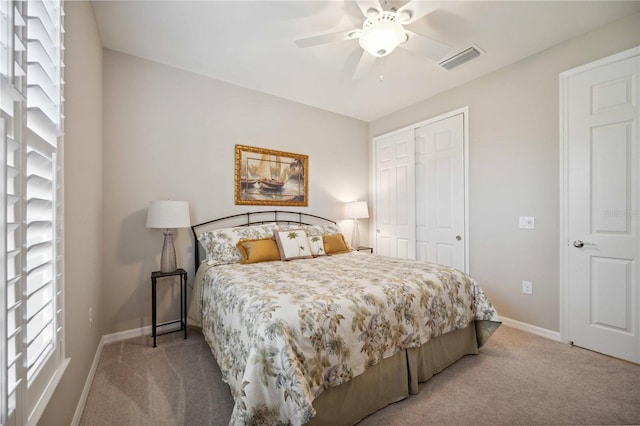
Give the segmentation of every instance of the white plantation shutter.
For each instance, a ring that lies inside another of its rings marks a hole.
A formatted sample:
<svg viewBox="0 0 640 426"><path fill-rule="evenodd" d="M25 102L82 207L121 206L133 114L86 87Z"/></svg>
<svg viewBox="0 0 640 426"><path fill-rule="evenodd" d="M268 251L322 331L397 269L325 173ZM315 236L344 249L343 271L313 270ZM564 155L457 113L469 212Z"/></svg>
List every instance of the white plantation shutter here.
<svg viewBox="0 0 640 426"><path fill-rule="evenodd" d="M0 203L0 223L3 237L0 243L2 286L0 298L2 321L0 333L1 359L0 419L2 424L36 424L68 361L64 359L63 334L62 189L63 81L63 15L61 2L46 0L12 1L0 0L0 77L2 81L2 95L0 133L3 142L0 157L2 196Z"/></svg>

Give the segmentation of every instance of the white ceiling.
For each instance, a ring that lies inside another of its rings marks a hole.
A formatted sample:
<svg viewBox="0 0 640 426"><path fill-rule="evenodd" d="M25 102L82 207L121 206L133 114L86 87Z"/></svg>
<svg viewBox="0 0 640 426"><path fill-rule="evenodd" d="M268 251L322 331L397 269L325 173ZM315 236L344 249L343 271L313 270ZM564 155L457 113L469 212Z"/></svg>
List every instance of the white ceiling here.
<svg viewBox="0 0 640 426"><path fill-rule="evenodd" d="M445 71L430 60L398 48L357 81L351 76L361 52L357 39L301 49L293 40L360 27L365 19L354 1L92 1L93 7L104 47L215 78L227 82L366 121L371 121L601 26L640 11L640 1L456 1L434 2L439 8L406 28L448 44L452 54L475 43L487 54L451 71ZM407 2L395 1L384 6L385 10Z"/></svg>

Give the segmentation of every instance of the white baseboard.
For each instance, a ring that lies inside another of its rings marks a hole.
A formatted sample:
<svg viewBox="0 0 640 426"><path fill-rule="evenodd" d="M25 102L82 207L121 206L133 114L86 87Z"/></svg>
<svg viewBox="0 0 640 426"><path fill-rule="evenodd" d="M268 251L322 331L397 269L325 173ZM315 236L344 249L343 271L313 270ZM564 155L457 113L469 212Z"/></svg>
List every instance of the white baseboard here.
<svg viewBox="0 0 640 426"><path fill-rule="evenodd" d="M135 329L127 330L102 336L97 349L82 392L70 426L75 426L79 425L87 400L89 392L93 382L97 368L104 346L104 345L114 343L141 336L150 336L153 328L149 325ZM162 332L180 328L180 323L176 324L170 324L166 326L159 326L157 331Z"/></svg>
<svg viewBox="0 0 640 426"><path fill-rule="evenodd" d="M104 344L109 344L133 338L143 336L151 336L152 332L152 328L150 325L142 327L110 334L103 336ZM166 332L180 329L180 323L173 323L175 324L162 325L158 325L158 333L162 333Z"/></svg>
<svg viewBox="0 0 640 426"><path fill-rule="evenodd" d="M71 422L71 426L75 426L79 425L86 403L92 383L94 378L104 345L104 335L100 341L97 349L91 366L82 392L74 414L73 418Z"/></svg>
<svg viewBox="0 0 640 426"><path fill-rule="evenodd" d="M145 326L139 328L128 330L123 331L110 334L104 335L102 339L103 339L105 344L109 344L129 339L146 335L151 335L151 326Z"/></svg>
<svg viewBox="0 0 640 426"><path fill-rule="evenodd" d="M501 321L506 325L517 329L537 335L546 338L556 341L561 342L560 332L558 332L547 329L533 325L515 320L501 316L500 317Z"/></svg>

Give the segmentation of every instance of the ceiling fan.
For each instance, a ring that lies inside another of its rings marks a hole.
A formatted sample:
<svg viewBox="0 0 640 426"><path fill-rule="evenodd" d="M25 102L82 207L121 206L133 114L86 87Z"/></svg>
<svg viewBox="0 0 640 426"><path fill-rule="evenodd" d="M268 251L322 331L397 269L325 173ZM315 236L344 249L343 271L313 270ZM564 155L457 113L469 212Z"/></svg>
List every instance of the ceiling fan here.
<svg viewBox="0 0 640 426"><path fill-rule="evenodd" d="M387 3L385 0L355 0L366 19L361 28L296 40L297 46L303 48L345 40L358 39L363 50L353 75L353 79L358 79L367 71L376 59L389 55L397 47L422 55L436 61L440 60L451 49L448 45L405 29L404 25L410 24L432 12L437 8L432 2L415 0L410 1L398 9L393 8L387 11L383 10L381 2Z"/></svg>

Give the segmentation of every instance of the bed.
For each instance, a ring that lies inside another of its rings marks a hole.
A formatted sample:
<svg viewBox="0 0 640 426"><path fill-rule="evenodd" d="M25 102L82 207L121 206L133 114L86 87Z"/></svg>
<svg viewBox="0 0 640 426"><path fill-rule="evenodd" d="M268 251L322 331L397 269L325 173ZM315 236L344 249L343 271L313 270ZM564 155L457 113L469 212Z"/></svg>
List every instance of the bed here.
<svg viewBox="0 0 640 426"><path fill-rule="evenodd" d="M269 211L232 216L193 226L197 271L193 286L189 314L190 324L201 328L235 400L230 424L353 424L381 408L418 392L418 385L467 354L475 354L500 324L497 313L477 283L463 272L441 265L389 258L348 250L337 253L328 243L340 235L335 222L317 216L296 212ZM276 237L303 237L310 245L299 242L297 252L290 261L270 260L244 264L238 262L252 259L246 248L268 243L275 231ZM316 257L308 256L312 239L317 243L319 237L324 243ZM239 227L219 228L220 224L242 220ZM206 255L200 255L201 247L205 247Z"/></svg>

